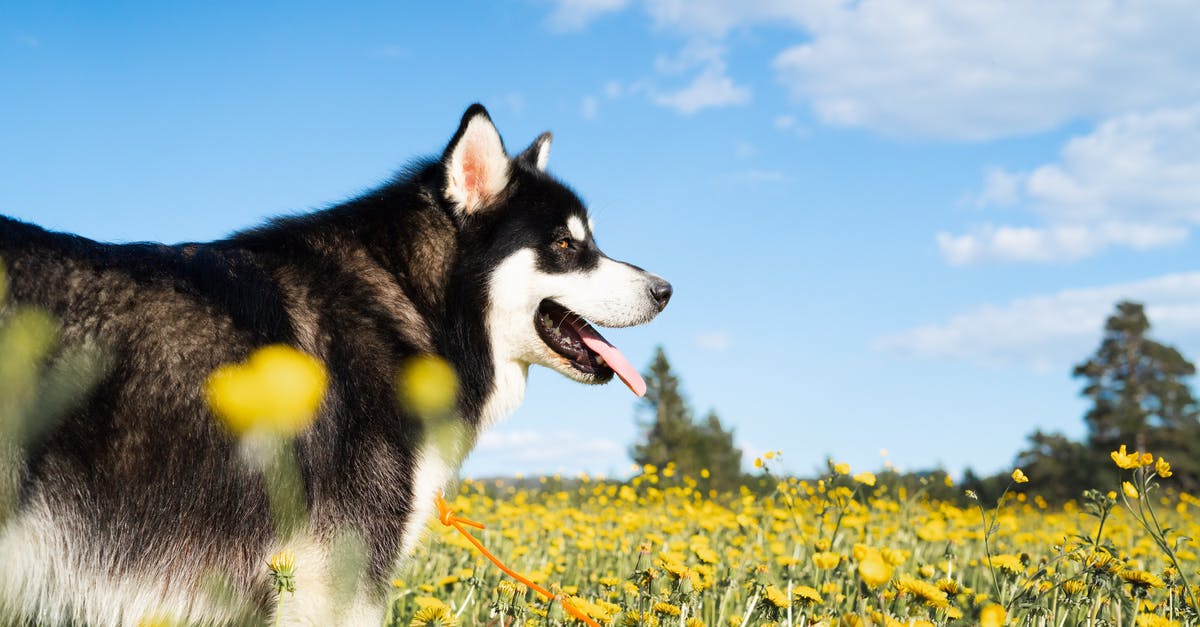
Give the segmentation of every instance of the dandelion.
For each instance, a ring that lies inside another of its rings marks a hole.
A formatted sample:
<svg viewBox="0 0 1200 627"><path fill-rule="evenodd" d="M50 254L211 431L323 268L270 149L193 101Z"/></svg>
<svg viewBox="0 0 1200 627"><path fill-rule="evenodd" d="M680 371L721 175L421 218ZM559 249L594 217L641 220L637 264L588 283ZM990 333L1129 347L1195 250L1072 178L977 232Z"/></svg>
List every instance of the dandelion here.
<svg viewBox="0 0 1200 627"><path fill-rule="evenodd" d="M1021 468L1015 468L1010 476L1015 483L1020 484L1027 483L1029 480Z"/></svg>
<svg viewBox="0 0 1200 627"><path fill-rule="evenodd" d="M847 475L851 473L851 468L849 464L844 462L840 462L833 465L833 469L836 474L841 475Z"/></svg>
<svg viewBox="0 0 1200 627"><path fill-rule="evenodd" d="M864 472L853 475L853 478L856 482L870 487L876 485L876 476L870 472Z"/></svg>
<svg viewBox="0 0 1200 627"><path fill-rule="evenodd" d="M823 570L828 570L836 567L841 562L841 555L837 553L825 551L816 553L812 557L812 561L817 568Z"/></svg>
<svg viewBox="0 0 1200 627"><path fill-rule="evenodd" d="M823 603L823 597L815 588L805 585L800 585L793 588L793 599L797 602L806 606L819 605Z"/></svg>
<svg viewBox="0 0 1200 627"><path fill-rule="evenodd" d="M1025 566L1022 561L1018 556L1001 554L1002 555L995 555L991 557L991 564L1002 571L1014 575L1021 575L1025 570Z"/></svg>
<svg viewBox="0 0 1200 627"><path fill-rule="evenodd" d="M1132 483L1128 481L1124 481L1122 484L1122 490L1125 496L1131 499L1139 499L1139 493Z"/></svg>
<svg viewBox="0 0 1200 627"><path fill-rule="evenodd" d="M417 415L424 417L434 417L443 415L454 407L458 392L458 378L454 370L446 360L433 355L421 355L406 360L401 367L398 376L397 392L403 405Z"/></svg>
<svg viewBox="0 0 1200 627"><path fill-rule="evenodd" d="M864 560L859 562L857 570L860 577L865 584L872 590L891 579L893 571L892 566L877 553L869 554Z"/></svg>
<svg viewBox="0 0 1200 627"><path fill-rule="evenodd" d="M1156 473L1163 478L1168 478L1172 476L1171 466L1163 457L1159 457L1155 467Z"/></svg>
<svg viewBox="0 0 1200 627"><path fill-rule="evenodd" d="M766 587L764 594L765 599L778 609L785 609L791 605L790 600L785 593L776 586L771 585Z"/></svg>
<svg viewBox="0 0 1200 627"><path fill-rule="evenodd" d="M901 575L897 581L896 586L900 592L907 593L919 598L930 608L943 609L950 607L946 593L929 583L912 577L908 575Z"/></svg>
<svg viewBox="0 0 1200 627"><path fill-rule="evenodd" d="M255 351L245 363L223 365L211 373L205 382L205 397L212 410L227 428L237 436L256 431L290 436L305 430L313 421L327 386L327 373L322 363L312 356L285 345L270 345Z"/></svg>
<svg viewBox="0 0 1200 627"><path fill-rule="evenodd" d="M1121 571L1120 575L1124 580L1135 588L1146 589L1159 588L1163 588L1165 584L1162 579L1150 572L1143 570L1126 569Z"/></svg>
<svg viewBox="0 0 1200 627"><path fill-rule="evenodd" d="M294 553L288 550L283 550L272 556L268 562L268 567L270 571L272 580L272 586L280 593L285 592L295 593L295 569L296 559Z"/></svg>
<svg viewBox="0 0 1200 627"><path fill-rule="evenodd" d="M456 627L459 623L449 608L444 605L436 605L427 607L417 610L409 624L411 627Z"/></svg>
<svg viewBox="0 0 1200 627"><path fill-rule="evenodd" d="M981 610L980 615L980 627L1004 627L1007 616L1005 609L1001 606L996 604L991 604Z"/></svg>

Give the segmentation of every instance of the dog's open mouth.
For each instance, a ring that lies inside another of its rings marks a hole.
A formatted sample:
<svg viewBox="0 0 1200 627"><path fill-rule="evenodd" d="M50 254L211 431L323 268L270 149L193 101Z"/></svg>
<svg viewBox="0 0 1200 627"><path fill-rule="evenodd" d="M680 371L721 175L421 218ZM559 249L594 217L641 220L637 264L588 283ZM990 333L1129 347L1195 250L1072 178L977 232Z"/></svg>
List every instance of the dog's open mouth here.
<svg viewBox="0 0 1200 627"><path fill-rule="evenodd" d="M550 300L542 300L535 317L535 327L542 340L554 351L566 359L575 369L594 376L601 381L607 381L615 373L639 397L645 394L646 384L638 372L618 350L606 340L580 315Z"/></svg>

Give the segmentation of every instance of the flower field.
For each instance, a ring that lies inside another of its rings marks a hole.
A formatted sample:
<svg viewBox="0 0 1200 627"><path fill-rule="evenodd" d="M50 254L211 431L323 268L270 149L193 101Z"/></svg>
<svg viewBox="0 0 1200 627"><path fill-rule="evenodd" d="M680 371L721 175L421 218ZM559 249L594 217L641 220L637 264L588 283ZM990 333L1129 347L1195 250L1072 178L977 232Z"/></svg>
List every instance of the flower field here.
<svg viewBox="0 0 1200 627"><path fill-rule="evenodd" d="M777 479L764 469L774 491L718 495L705 489L704 480L673 477L673 468L647 468L628 483L550 478L530 487L465 480L448 505L459 515L487 524L487 530L472 530L499 559L560 596L548 602L500 573L456 530L432 520L426 541L393 585L390 625L583 625L563 609L564 600L603 625L735 626L740 625L1192 625L1198 622L1185 580L1195 586L1198 563L1192 538L1200 537L1199 500L1188 495L1164 495L1155 482L1170 464L1121 450L1113 459L1128 471L1129 482L1057 509L1020 491L1025 478L1018 470L998 507L983 506L968 493L960 505L930 500L923 490L890 489L870 473L852 474L846 466L831 464L829 474L816 480Z"/></svg>

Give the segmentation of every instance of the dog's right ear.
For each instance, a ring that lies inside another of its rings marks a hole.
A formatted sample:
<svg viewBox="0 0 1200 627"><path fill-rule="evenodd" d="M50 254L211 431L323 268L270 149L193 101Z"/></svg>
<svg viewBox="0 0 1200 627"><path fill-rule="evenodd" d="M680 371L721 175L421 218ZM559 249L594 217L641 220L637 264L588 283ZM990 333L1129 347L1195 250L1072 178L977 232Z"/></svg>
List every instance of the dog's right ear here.
<svg viewBox="0 0 1200 627"><path fill-rule="evenodd" d="M444 153L442 161L445 168L445 183L444 194L460 213L469 215L485 207L498 196L508 184L510 163L501 138L485 108L479 104L473 104L464 114L457 131Z"/></svg>
<svg viewBox="0 0 1200 627"><path fill-rule="evenodd" d="M551 132L544 132L524 151L514 159L526 164L530 167L542 171L546 170L552 138Z"/></svg>

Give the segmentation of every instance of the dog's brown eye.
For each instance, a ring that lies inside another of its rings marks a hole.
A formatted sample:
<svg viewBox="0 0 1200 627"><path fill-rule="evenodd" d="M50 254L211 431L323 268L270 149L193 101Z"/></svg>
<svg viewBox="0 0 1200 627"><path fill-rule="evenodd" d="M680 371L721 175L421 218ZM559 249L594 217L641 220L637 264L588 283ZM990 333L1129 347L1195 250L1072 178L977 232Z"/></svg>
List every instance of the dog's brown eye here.
<svg viewBox="0 0 1200 627"><path fill-rule="evenodd" d="M570 248L571 242L566 238L565 238L558 241L556 245L561 249L565 250Z"/></svg>

